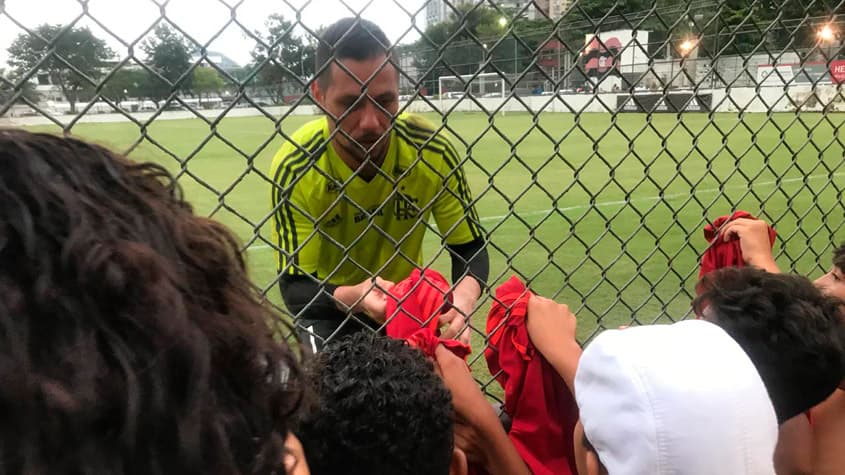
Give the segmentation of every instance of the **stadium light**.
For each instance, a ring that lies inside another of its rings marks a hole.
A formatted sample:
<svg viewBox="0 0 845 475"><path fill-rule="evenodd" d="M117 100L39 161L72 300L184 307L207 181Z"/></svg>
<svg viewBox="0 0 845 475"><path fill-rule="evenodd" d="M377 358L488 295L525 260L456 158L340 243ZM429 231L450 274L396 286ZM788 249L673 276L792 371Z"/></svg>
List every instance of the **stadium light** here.
<svg viewBox="0 0 845 475"><path fill-rule="evenodd" d="M697 43L695 40L690 39L686 39L679 45L679 49L683 56L687 56L695 47Z"/></svg>
<svg viewBox="0 0 845 475"><path fill-rule="evenodd" d="M826 24L820 28L817 32L817 37L820 41L825 42L833 42L836 38L836 33L833 28L830 24Z"/></svg>

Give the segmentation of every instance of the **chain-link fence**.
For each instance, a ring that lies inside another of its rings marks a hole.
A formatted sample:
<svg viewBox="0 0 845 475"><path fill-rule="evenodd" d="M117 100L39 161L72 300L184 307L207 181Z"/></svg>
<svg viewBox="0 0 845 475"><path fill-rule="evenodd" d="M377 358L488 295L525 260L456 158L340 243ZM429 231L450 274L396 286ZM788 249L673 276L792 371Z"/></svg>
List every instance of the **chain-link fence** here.
<svg viewBox="0 0 845 475"><path fill-rule="evenodd" d="M455 162L435 186L434 201L452 197L464 205L469 227L477 230L490 256L490 279L469 321L476 350L485 346L484 319L496 284L517 274L539 293L569 304L579 317L579 338L586 339L605 327L688 317L699 257L706 246L700 229L717 217L741 208L772 222L780 233L776 256L782 268L811 276L827 268L832 245L844 239L842 206L845 12L842 1L559 1L470 1L280 2L255 25L249 1L208 0L185 7L177 2L138 0L130 34L124 32L130 11L115 11L93 1L68 1L68 15L50 24L27 20L32 2L0 2L0 31L5 32L6 67L0 73L0 125L63 131L112 145L138 159L159 161L176 173L198 210L224 222L240 233L256 285L285 313L278 285L287 273L311 275L313 282L343 284L341 276L382 272L397 260L450 273L450 256L443 244L460 224L427 223L439 204L409 200L400 187L410 173L402 167L373 172L388 185L384 202L369 206L349 198L360 175L336 177L318 161L328 148L304 142L296 130L326 113L344 123L360 101L337 114L314 94L313 84L323 71L353 74L342 62L315 65L323 30L325 13L374 20L390 33L390 63L380 64L377 73L394 67L399 72L398 113L423 116L433 130L429 136L416 134L415 167L430 148ZM309 170L325 188L302 192L332 196L319 213L292 203L291 191ZM288 182L270 172L272 158L284 141L296 144L290 152L300 159ZM381 142L354 136L340 125L325 140L375 151ZM343 218L329 210L342 204L363 231L342 240L332 228ZM414 224L400 232L380 228L378 219L400 209ZM340 260L318 270L301 265L300 252L316 244L318 258ZM285 234L286 219L308 221L297 238ZM234 43L251 51L240 65L228 58ZM356 261L355 246L380 257L366 264ZM377 74L355 85L372 91ZM421 239L421 256L407 250L414 239ZM373 98L386 117L395 114Z"/></svg>

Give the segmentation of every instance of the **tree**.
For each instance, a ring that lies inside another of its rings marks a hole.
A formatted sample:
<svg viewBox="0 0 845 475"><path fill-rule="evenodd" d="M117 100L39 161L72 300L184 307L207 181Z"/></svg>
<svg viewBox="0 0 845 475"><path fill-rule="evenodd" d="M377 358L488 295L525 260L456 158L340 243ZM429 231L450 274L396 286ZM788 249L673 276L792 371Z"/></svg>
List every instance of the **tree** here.
<svg viewBox="0 0 845 475"><path fill-rule="evenodd" d="M413 51L415 65L423 71L434 68L423 80L433 86L438 76L475 73L486 60L499 70L510 75L520 74L532 62L533 54L552 35L554 23L547 19L532 20L522 17L513 18L515 12L511 10L500 11L483 5L460 4L450 16L449 20L429 26L425 31L425 35L416 42Z"/></svg>
<svg viewBox="0 0 845 475"><path fill-rule="evenodd" d="M149 66L167 81L156 78L149 85L149 96L158 106L159 101L167 97L176 89L183 91L190 91L192 75L183 76L188 70L191 64L191 54L194 49L182 35L163 22L155 28L153 36L144 41L142 48L146 55L146 60Z"/></svg>
<svg viewBox="0 0 845 475"><path fill-rule="evenodd" d="M456 74L470 74L476 71L487 53L484 46L496 30L501 28L498 24L499 13L491 8L482 5L460 4L450 15L449 20L428 26L423 37L416 42L415 63L423 72L432 66L434 69L427 79L431 80L436 77Z"/></svg>
<svg viewBox="0 0 845 475"><path fill-rule="evenodd" d="M280 14L271 14L265 23L266 33L255 32L270 48L259 45L251 52L253 68L261 68L256 77L256 85L275 102L282 102L285 95L303 93L303 84L314 75L314 67L316 52L316 41L308 41L293 32L293 23L286 20ZM274 60L261 64L268 58Z"/></svg>
<svg viewBox="0 0 845 475"><path fill-rule="evenodd" d="M117 104L131 97L138 98L144 96L143 92L148 88L148 84L151 78L148 72L142 70L122 68L117 71L106 81L101 90L100 94L109 99Z"/></svg>
<svg viewBox="0 0 845 475"><path fill-rule="evenodd" d="M19 77L36 67L48 74L51 83L59 87L70 105L70 112L75 112L80 92L94 83L102 76L105 63L114 53L108 48L103 40L95 37L87 27L66 29L63 25L42 24L35 29L36 35L20 34L8 49L9 58L8 63L15 69L15 76Z"/></svg>
<svg viewBox="0 0 845 475"><path fill-rule="evenodd" d="M25 81L18 85L16 80L11 76L2 68L0 68L0 110L4 109L9 102L14 100L17 94L33 103L37 103L39 99L39 95L35 89L34 85L29 81Z"/></svg>
<svg viewBox="0 0 845 475"><path fill-rule="evenodd" d="M201 101L204 93L207 99L211 93L219 93L223 88L225 84L223 79L216 70L210 67L199 67L194 70L192 84L193 91L198 95Z"/></svg>

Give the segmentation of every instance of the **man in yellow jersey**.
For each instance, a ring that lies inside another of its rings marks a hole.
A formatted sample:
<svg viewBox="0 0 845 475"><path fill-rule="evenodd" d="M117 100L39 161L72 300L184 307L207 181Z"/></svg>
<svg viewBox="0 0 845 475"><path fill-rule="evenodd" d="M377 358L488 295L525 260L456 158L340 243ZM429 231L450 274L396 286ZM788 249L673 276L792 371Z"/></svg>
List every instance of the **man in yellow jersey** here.
<svg viewBox="0 0 845 475"><path fill-rule="evenodd" d="M470 338L464 319L474 308L490 269L485 243L459 157L449 138L423 119L409 114L398 115L398 71L391 61L388 39L376 25L363 19L346 18L326 28L317 50L317 76L310 93L326 116L305 125L292 134L273 159L271 170L273 217L281 292L288 309L297 316L300 339L314 350L319 350L327 339L385 322L386 290L423 264L422 241L432 215L440 236L452 259L453 307L441 317L445 337Z"/></svg>

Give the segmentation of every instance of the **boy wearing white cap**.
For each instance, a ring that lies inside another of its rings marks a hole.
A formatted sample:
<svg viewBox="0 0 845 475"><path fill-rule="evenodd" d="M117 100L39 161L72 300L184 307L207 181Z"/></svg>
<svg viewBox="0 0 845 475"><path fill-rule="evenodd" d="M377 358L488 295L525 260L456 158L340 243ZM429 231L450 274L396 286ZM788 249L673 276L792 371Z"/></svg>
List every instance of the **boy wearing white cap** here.
<svg viewBox="0 0 845 475"><path fill-rule="evenodd" d="M685 321L670 325L655 325L603 332L583 352L575 378L575 393L582 418L575 432L576 459L580 475L656 475L667 474L690 475L774 475L773 456L778 434L777 420L765 386L754 365L740 346L721 327L702 321Z"/></svg>

